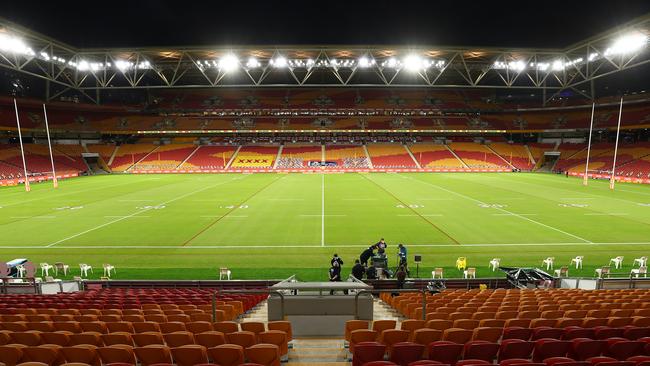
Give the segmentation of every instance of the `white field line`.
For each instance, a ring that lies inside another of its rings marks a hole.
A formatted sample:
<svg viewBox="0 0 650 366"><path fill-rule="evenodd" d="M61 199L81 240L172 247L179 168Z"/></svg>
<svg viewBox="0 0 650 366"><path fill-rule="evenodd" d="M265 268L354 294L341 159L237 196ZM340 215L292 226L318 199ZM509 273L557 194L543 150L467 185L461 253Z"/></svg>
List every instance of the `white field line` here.
<svg viewBox="0 0 650 366"><path fill-rule="evenodd" d="M511 214L518 217L522 219L561 233L574 238L578 239L587 243L593 243L586 239L579 236L575 235L554 227L540 222L526 217L501 208L495 208L495 209L505 213ZM486 203L479 200L459 193L445 188L431 183L409 177L409 179L423 183L455 195L482 205L485 205Z"/></svg>
<svg viewBox="0 0 650 366"><path fill-rule="evenodd" d="M536 216L539 214L518 214L504 213L499 213L495 214L490 214L493 216L515 216L519 215L520 216Z"/></svg>
<svg viewBox="0 0 650 366"><path fill-rule="evenodd" d="M2 246L0 249L51 249L55 250L60 249L133 249L170 249L174 250L185 249L249 249L253 248L260 249L283 248L311 248L318 247L318 244L275 245L245 245L237 246L229 245L219 246L215 245L205 246L181 246L175 245L163 246L159 245L155 246L145 245L141 246L107 245L94 246L90 245L82 246L60 246L56 247L44 246ZM642 246L650 245L650 242L593 242L589 243L583 242L551 242L549 243L484 243L462 244L462 247L492 247L497 248L502 247L527 246L534 247L575 245L580 246L605 245L618 246ZM409 247L450 247L459 248L458 244L409 244ZM353 245L335 244L327 246L334 248L367 248L368 244Z"/></svg>
<svg viewBox="0 0 650 366"><path fill-rule="evenodd" d="M325 245L325 185L324 178L325 174L321 174L321 246L324 247Z"/></svg>
<svg viewBox="0 0 650 366"><path fill-rule="evenodd" d="M326 217L324 216L331 217L345 217L348 215L340 214L342 215L334 214L325 214L327 215L319 214L302 214L297 216L302 217Z"/></svg>
<svg viewBox="0 0 650 366"><path fill-rule="evenodd" d="M583 215L590 216L624 216L629 214L627 213L586 213Z"/></svg>
<svg viewBox="0 0 650 366"><path fill-rule="evenodd" d="M25 200L18 202L6 204L0 204L0 206L6 207L18 205L31 202L43 200L48 199L52 199L59 198L65 196L71 195L75 195L82 192L86 192L90 191L99 190L121 186L129 184L134 184L131 182L127 182L129 183L124 183L107 186L94 186L91 188L83 190L78 190L55 195L54 197L49 195L44 197L36 198L29 200ZM151 177L150 179L142 180L145 181L152 180Z"/></svg>
<svg viewBox="0 0 650 366"><path fill-rule="evenodd" d="M420 215L414 214L399 214L396 216L401 217L422 217L441 217L444 215L440 214L424 214Z"/></svg>
<svg viewBox="0 0 650 366"><path fill-rule="evenodd" d="M247 215L227 215L222 218L246 218L249 216ZM208 215L199 216L202 218L218 218L224 215L214 215L210 216Z"/></svg>
<svg viewBox="0 0 650 366"><path fill-rule="evenodd" d="M152 216L104 216L104 218L149 218Z"/></svg>
<svg viewBox="0 0 650 366"><path fill-rule="evenodd" d="M92 228L54 242L47 245L47 247L51 247L58 244L66 241L107 226L121 221L137 215L148 211L154 208L156 206L152 206L152 207L144 209L139 210L130 215L124 216ZM194 194L210 189L223 184L229 183L231 181L224 181L213 185L202 188L177 197L173 199L161 203L157 206L168 204L179 200Z"/></svg>
<svg viewBox="0 0 650 366"><path fill-rule="evenodd" d="M56 218L56 216L13 216L12 219L52 219Z"/></svg>

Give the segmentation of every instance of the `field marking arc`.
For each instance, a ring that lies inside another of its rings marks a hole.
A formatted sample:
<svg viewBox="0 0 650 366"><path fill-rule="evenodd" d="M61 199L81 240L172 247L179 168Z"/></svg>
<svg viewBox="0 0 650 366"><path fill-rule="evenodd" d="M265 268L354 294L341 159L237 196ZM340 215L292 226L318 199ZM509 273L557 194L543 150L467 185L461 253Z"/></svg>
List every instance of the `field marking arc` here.
<svg viewBox="0 0 650 366"><path fill-rule="evenodd" d="M593 244L593 242L579 236L575 235L554 227L518 214L499 207L495 207L495 209L503 212L511 214L522 219L550 229L583 241L587 243ZM485 205L486 203L474 198L465 195L428 182L417 179L412 178L407 176L408 179L422 183L439 189L455 195L459 197L467 199L480 204Z"/></svg>
<svg viewBox="0 0 650 366"><path fill-rule="evenodd" d="M45 247L51 247L66 241L107 226L121 221L153 209L154 205L152 207L139 210L131 214L108 222L89 229L68 237L49 244ZM227 181L219 182L219 183L193 191L170 200L161 203L157 206L168 204L192 195L227 183L231 183L231 179Z"/></svg>

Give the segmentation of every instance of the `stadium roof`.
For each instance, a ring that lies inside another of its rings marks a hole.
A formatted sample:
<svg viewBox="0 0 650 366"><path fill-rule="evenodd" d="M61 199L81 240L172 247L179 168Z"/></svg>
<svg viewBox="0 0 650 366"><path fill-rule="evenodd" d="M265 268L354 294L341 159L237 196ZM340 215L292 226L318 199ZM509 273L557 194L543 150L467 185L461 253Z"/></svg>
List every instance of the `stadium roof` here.
<svg viewBox="0 0 650 366"><path fill-rule="evenodd" d="M109 89L135 89L217 87L417 87L538 89L545 93L545 100L550 100L566 89L592 99L594 80L649 63L650 14L646 14L623 25L563 48L515 48L427 46L409 47L392 45L250 46L226 47L222 46L115 48L77 48L0 18L0 67L45 80L50 84L60 86L56 95L75 89L94 101L94 91Z"/></svg>

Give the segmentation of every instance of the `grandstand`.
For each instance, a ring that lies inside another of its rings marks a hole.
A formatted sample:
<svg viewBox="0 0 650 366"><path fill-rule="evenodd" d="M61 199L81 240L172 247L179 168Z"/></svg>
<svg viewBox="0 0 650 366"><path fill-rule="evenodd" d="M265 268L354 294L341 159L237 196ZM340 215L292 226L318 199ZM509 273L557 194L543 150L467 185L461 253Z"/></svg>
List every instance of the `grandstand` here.
<svg viewBox="0 0 650 366"><path fill-rule="evenodd" d="M302 23L304 14L292 5L287 20L280 17L281 2L262 7L273 28L255 15L259 4L200 4L201 13L188 14L185 4L131 4L102 19L66 4L50 4L59 32L50 34L36 11L25 21L0 20L0 265L0 366L650 366L650 279L648 275L650 208L650 15L632 14L634 7L608 5L610 30L589 22L590 5L546 4L528 12L524 28L509 3L495 6L511 20L463 5L463 23L452 32L462 43L454 47L429 45L427 26L442 24L438 17L452 18L443 5L415 7L427 23L394 21L411 11L407 4L375 4L354 15L354 2L317 8L318 24ZM312 38L276 45L282 33L308 37L322 31L333 34L348 27L377 44L356 45L342 42L314 46ZM181 40L187 18L203 31L190 40L235 40L230 45L169 46L171 38ZM377 23L388 31L417 29L421 45L383 45ZM265 38L245 46L232 22L265 31ZM478 31L495 43L463 46L461 33ZM113 47L106 47L80 19L103 25ZM532 14L551 9L560 38ZM138 23L115 28L123 14L137 15ZM331 22L330 8L346 11L337 15L359 23ZM51 37L73 30L82 42ZM473 20L476 12L498 27ZM141 32L153 37L137 48ZM391 17L377 17L375 8Z"/></svg>

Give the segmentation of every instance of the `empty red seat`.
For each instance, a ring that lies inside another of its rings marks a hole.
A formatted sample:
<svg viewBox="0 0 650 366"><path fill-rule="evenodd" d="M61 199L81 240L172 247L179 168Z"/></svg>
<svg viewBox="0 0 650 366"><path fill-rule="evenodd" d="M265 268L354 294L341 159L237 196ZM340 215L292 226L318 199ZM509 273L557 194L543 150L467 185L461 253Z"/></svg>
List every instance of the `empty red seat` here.
<svg viewBox="0 0 650 366"><path fill-rule="evenodd" d="M515 327L506 327L503 331L502 339L518 339L528 341L532 336L533 330L529 328Z"/></svg>
<svg viewBox="0 0 650 366"><path fill-rule="evenodd" d="M491 363L496 357L500 347L497 343L485 341L472 341L465 344L464 348L463 359L474 359L487 361Z"/></svg>
<svg viewBox="0 0 650 366"><path fill-rule="evenodd" d="M535 344L532 342L519 339L506 339L501 342L499 351L498 356L499 361L510 359L526 359L530 358L534 348Z"/></svg>
<svg viewBox="0 0 650 366"><path fill-rule="evenodd" d="M355 345L353 353L352 366L361 366L368 362L377 361L383 360L386 350L386 346L380 343L376 342L360 342Z"/></svg>
<svg viewBox="0 0 650 366"><path fill-rule="evenodd" d="M421 359L424 352L425 346L423 345L411 342L401 342L393 345L392 351L390 354L390 359L392 362L401 366L406 366L411 363Z"/></svg>
<svg viewBox="0 0 650 366"><path fill-rule="evenodd" d="M533 361L538 362L551 357L566 357L571 345L571 342L554 339L546 338L536 340L535 344L535 348L533 354Z"/></svg>
<svg viewBox="0 0 650 366"><path fill-rule="evenodd" d="M463 350L463 346L464 345L448 341L437 341L431 343L428 347L428 355L429 359L440 362L444 364L455 365L458 360L459 360Z"/></svg>
<svg viewBox="0 0 650 366"><path fill-rule="evenodd" d="M578 338L572 340L570 352L571 357L577 360L581 361L585 361L590 358L600 356L603 352L607 345L606 341L602 340L596 340L584 338Z"/></svg>

